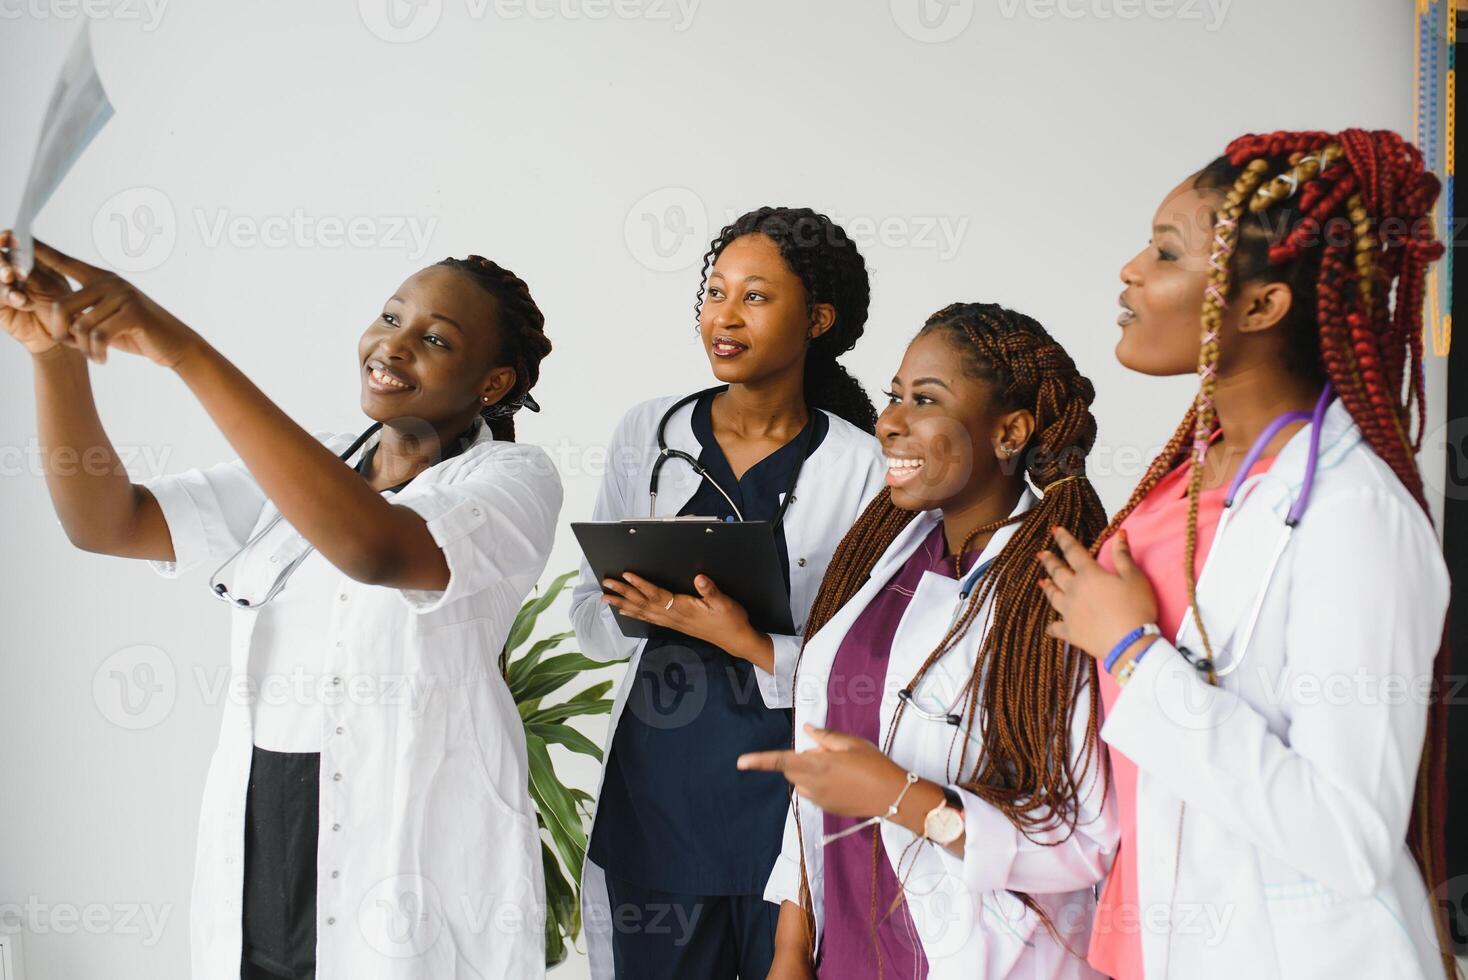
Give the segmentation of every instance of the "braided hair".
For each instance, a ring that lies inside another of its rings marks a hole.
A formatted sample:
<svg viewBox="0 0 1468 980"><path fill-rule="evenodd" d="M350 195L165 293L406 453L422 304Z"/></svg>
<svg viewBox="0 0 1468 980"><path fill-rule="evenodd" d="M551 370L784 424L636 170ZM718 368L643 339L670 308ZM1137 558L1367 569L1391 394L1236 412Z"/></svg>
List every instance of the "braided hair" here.
<svg viewBox="0 0 1468 980"><path fill-rule="evenodd" d="M908 689L964 637L991 595L994 599L990 623L972 668L956 782L1008 816L1019 831L1036 840L1062 830L1067 839L1078 821L1081 788L1099 758L1096 725L1098 711L1095 661L1047 634L1046 629L1057 618L1037 584L1043 570L1033 556L1050 543L1050 529L1058 524L1089 544L1107 523L1103 505L1085 474L1085 459L1094 444L1098 428L1090 409L1095 392L1063 347L1034 319L992 303L957 303L933 313L917 336L940 332L962 356L965 372L989 386L997 404L1007 411L1030 410L1036 429L1022 456L1022 474L1043 491L971 595L957 621L923 663ZM877 561L916 514L895 506L886 487L872 501L836 549L809 615L804 638L807 643L867 581ZM1070 727L1080 698L1088 699L1090 719L1078 772L1071 757ZM809 944L815 929L802 851L801 899ZM1028 894L1014 893L1058 937L1046 911ZM972 758L968 746L977 733L982 750Z"/></svg>
<svg viewBox="0 0 1468 980"><path fill-rule="evenodd" d="M512 272L484 257L471 254L466 259L446 258L435 264L459 270L468 274L495 299L500 339L497 355L497 363L515 368L516 380L512 388L496 404L483 406L480 413L496 440L513 442L515 438L513 416L522 406L538 412L540 408L529 393L538 380L540 363L553 347L544 332L544 316L532 297L526 283Z"/></svg>
<svg viewBox="0 0 1468 980"><path fill-rule="evenodd" d="M1286 363L1299 377L1331 383L1371 449L1386 463L1426 513L1430 509L1415 459L1426 428L1422 320L1427 265L1444 253L1428 216L1441 187L1417 148L1394 132L1351 129L1340 132L1280 132L1242 136L1194 176L1194 188L1225 192L1213 222L1213 244L1203 310L1199 392L1191 409L1128 500L1092 547L1094 553L1168 473L1192 457L1186 551L1183 573L1207 659L1212 660L1211 642L1197 610L1195 568L1199 500L1204 467L1198 464L1218 424L1213 404L1221 320L1235 282L1283 281L1294 296L1290 313L1281 325L1287 332ZM1409 844L1430 890L1444 878L1446 714L1443 699L1433 699L1427 736L1418 776ZM1435 690L1443 688L1449 659L1445 636L1434 665ZM1447 976L1455 976L1444 922L1436 918Z"/></svg>
<svg viewBox="0 0 1468 980"><path fill-rule="evenodd" d="M875 432L876 411L862 386L836 359L852 349L864 333L870 297L869 275L855 243L829 217L807 208L765 207L744 214L721 230L704 257L701 281L695 307L696 316L701 313L709 272L726 247L735 240L748 234L762 234L774 241L785 263L805 287L808 316L817 303L830 303L837 317L832 327L811 342L805 358L804 393L808 406L827 410L868 433Z"/></svg>

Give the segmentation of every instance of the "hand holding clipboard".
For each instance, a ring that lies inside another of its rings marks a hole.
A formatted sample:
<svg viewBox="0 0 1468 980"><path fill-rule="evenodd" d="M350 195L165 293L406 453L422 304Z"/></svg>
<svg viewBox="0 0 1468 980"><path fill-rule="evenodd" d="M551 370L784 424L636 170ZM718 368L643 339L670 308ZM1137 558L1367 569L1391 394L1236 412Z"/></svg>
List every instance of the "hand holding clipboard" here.
<svg viewBox="0 0 1468 980"><path fill-rule="evenodd" d="M744 614L751 629L759 633L793 634L788 593L775 544L773 525L766 521L724 522L709 518L681 518L572 523L572 527L594 573L607 589L618 625L625 636L648 637L667 629L699 636L700 622L722 625L723 631L703 638L729 651L742 638L725 635L729 623L739 618L732 605Z"/></svg>

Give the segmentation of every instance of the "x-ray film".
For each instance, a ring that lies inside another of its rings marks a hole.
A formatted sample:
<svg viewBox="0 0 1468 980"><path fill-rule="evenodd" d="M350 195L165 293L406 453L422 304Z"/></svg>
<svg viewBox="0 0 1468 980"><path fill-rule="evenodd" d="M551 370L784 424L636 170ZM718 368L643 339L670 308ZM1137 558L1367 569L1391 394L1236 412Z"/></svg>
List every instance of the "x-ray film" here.
<svg viewBox="0 0 1468 980"><path fill-rule="evenodd" d="M34 250L31 227L34 217L46 203L84 150L111 117L114 111L97 74L90 44L88 25L84 22L67 57L51 94L14 226L15 240L12 262L20 272L28 274L33 266Z"/></svg>

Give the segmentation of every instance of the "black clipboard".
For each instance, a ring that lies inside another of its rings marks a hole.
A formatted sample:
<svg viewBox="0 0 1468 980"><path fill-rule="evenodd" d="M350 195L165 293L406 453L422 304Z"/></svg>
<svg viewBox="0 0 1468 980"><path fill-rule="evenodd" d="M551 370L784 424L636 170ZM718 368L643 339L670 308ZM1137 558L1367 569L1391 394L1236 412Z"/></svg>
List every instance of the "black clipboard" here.
<svg viewBox="0 0 1468 980"><path fill-rule="evenodd" d="M606 522L576 522L570 525L597 579L620 578L627 570L675 593L697 595L693 579L705 573L724 592L744 607L753 626L764 633L794 634L788 594L775 543L772 521L726 522L709 518L651 518ZM669 630L613 612L623 635L640 638L667 634Z"/></svg>

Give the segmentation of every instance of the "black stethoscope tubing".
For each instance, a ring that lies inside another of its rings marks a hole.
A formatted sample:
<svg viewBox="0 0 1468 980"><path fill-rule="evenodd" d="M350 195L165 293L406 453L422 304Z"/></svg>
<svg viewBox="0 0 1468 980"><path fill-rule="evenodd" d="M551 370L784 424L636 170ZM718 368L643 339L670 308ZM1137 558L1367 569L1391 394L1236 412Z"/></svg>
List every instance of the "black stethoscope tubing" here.
<svg viewBox="0 0 1468 980"><path fill-rule="evenodd" d="M650 481L649 498L649 516L654 516L661 468L669 458L677 458L689 464L701 477L709 482L727 501L740 523L745 521L743 514L727 492L697 459L687 452L669 447L666 441L666 427L672 415L684 406L706 395L719 393L727 390L729 386L725 384L702 390L681 398L663 414L656 429L658 456L653 465ZM795 469L780 506L772 523L772 527L777 527L782 520L788 507L794 499L794 491L806 458L814 431L814 425L808 422ZM812 408L811 412L819 410Z"/></svg>

